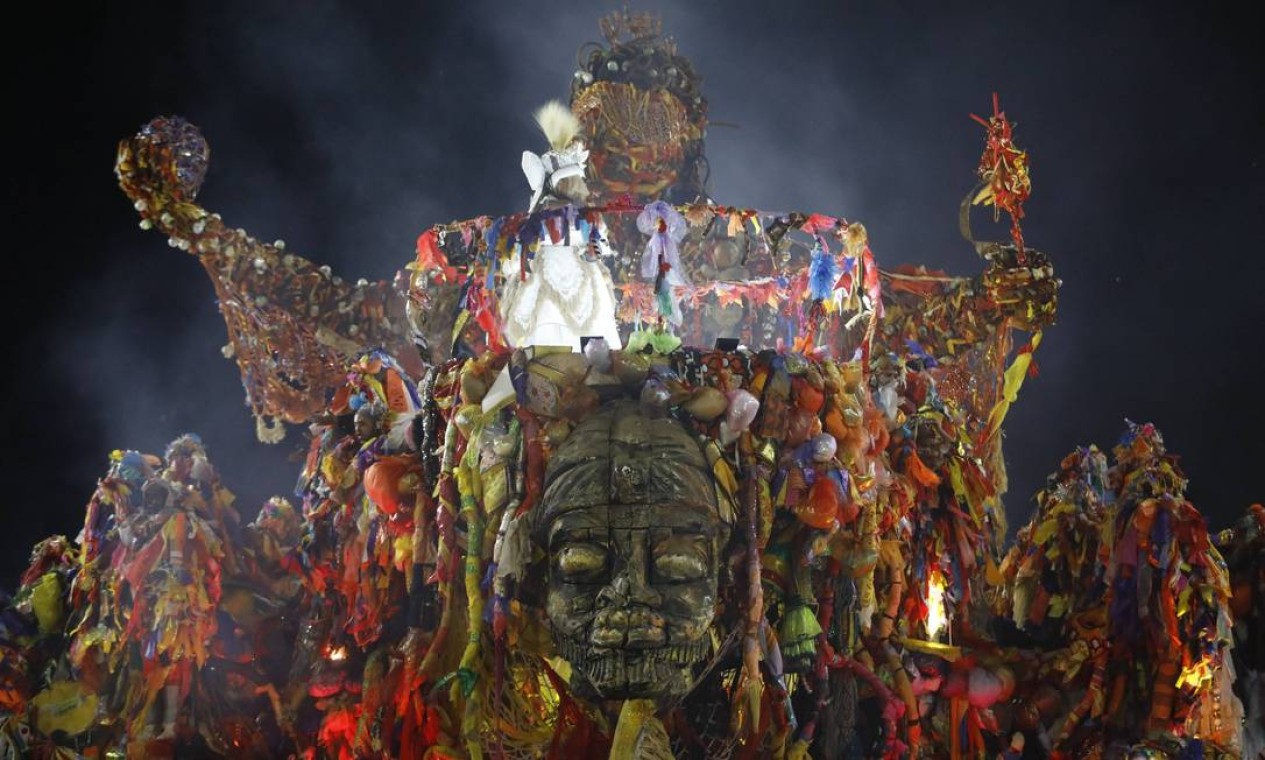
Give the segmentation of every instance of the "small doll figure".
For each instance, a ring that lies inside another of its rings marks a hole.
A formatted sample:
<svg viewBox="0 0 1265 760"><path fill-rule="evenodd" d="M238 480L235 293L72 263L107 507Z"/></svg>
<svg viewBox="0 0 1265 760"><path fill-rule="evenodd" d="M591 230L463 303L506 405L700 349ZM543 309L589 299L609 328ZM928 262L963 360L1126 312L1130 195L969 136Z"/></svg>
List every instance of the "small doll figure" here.
<svg viewBox="0 0 1265 760"><path fill-rule="evenodd" d="M561 345L579 352L581 336L602 336L613 349L621 346L615 314L615 299L610 273L599 257L613 255L605 242L601 221L591 222L571 213L546 215L541 219L532 218L526 223L541 225L540 244L532 250L520 250L505 265L506 281L500 305L505 337L512 346ZM529 212L545 211L582 204L589 195L583 179L588 152L579 138L581 125L563 104L552 101L537 112L536 119L552 148L542 156L524 151L522 167L533 191Z"/></svg>

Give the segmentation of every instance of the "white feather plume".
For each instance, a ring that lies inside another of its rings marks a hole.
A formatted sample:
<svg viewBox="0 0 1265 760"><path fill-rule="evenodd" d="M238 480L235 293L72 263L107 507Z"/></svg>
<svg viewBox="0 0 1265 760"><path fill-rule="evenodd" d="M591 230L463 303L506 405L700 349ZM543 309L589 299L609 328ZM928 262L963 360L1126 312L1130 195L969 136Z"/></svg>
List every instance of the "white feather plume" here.
<svg viewBox="0 0 1265 760"><path fill-rule="evenodd" d="M552 149L556 151L561 151L568 147L580 133L581 127L580 122L567 106L556 100L547 103L535 112L534 116L537 123L546 137Z"/></svg>

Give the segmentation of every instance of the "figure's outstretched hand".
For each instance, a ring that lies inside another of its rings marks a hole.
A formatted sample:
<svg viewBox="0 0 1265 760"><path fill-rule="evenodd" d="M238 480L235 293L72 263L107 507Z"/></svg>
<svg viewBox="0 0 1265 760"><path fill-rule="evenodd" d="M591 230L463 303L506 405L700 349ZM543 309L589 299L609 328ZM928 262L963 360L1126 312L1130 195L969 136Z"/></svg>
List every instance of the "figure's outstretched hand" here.
<svg viewBox="0 0 1265 760"><path fill-rule="evenodd" d="M379 346L402 358L410 351L403 321L404 304L400 295L386 282L346 282L326 268L286 249L284 242L266 243L241 230L227 226L220 217L195 203L210 160L208 144L196 127L180 117L159 117L146 124L136 135L119 143L116 169L120 185L141 217L141 227L166 235L169 245L197 257L212 279L227 326L232 356L239 366L261 440L280 441L277 418L299 423L324 410L328 394L345 382L343 367L368 347Z"/></svg>
<svg viewBox="0 0 1265 760"><path fill-rule="evenodd" d="M116 165L116 171L125 192L135 200L186 203L193 203L203 182L209 161L209 146L198 128L181 117L157 117L143 127L135 136L120 143Z"/></svg>

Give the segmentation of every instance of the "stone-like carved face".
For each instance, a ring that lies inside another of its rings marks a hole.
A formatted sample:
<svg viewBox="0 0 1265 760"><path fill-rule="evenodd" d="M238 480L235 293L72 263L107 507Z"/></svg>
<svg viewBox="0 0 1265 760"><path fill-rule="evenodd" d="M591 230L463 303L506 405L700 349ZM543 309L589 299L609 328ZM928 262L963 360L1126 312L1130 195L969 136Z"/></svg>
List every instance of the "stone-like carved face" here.
<svg viewBox="0 0 1265 760"><path fill-rule="evenodd" d="M559 650L575 669L577 687L607 699L670 697L687 691L694 666L707 658L710 645L709 629L715 614L721 553L728 540L732 506L719 503L708 463L695 439L675 420L643 417L634 403L615 402L581 424L551 458L534 534L547 553L549 566L546 609Z"/></svg>

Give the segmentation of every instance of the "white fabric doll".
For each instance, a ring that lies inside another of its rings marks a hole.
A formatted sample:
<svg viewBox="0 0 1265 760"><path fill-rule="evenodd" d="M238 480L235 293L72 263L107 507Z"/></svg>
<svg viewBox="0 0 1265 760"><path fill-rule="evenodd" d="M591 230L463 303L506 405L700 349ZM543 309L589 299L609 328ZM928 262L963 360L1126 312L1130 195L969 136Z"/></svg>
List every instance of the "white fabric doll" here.
<svg viewBox="0 0 1265 760"><path fill-rule="evenodd" d="M544 229L525 278L521 276L523 252L519 249L505 265L506 280L501 299L501 314L506 340L515 347L534 345L568 346L579 352L581 336L602 336L611 348L621 347L615 312L615 297L609 271L598 257L614 255L605 241L605 230L600 221L596 236L589 234L588 224L570 213L564 239L554 244L548 231ZM552 148L542 156L524 151L522 166L533 192L529 211L583 203L588 194L583 180L588 152L579 138L580 123L563 104L553 101L536 112L536 119Z"/></svg>

